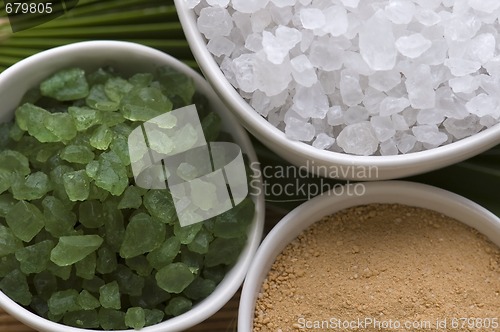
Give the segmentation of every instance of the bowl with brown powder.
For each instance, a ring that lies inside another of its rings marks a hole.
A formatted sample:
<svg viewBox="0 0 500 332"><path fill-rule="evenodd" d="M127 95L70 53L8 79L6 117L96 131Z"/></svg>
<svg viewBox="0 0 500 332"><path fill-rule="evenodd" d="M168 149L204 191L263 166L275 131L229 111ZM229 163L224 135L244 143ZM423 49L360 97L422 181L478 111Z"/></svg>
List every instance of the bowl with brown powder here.
<svg viewBox="0 0 500 332"><path fill-rule="evenodd" d="M344 195L324 194L303 204L284 217L268 235L259 248L245 281L240 301L238 331L352 331L496 331L500 329L500 218L468 199L438 188L410 182L387 182L359 184L361 195Z"/></svg>

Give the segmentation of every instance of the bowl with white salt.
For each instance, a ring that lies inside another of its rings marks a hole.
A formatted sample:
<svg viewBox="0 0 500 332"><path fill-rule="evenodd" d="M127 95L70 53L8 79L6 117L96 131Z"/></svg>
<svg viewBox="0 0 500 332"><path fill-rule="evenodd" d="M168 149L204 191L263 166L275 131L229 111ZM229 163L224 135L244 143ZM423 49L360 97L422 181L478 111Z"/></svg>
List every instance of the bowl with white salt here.
<svg viewBox="0 0 500 332"><path fill-rule="evenodd" d="M497 19L500 3L477 1L459 2L443 0L428 1L390 0L376 1L244 0L176 0L177 11L192 50L205 76L225 103L252 134L283 158L316 174L361 180L391 179L417 174L443 167L475 155L500 143L500 53L497 47L500 25ZM360 172L367 169L376 171Z"/></svg>

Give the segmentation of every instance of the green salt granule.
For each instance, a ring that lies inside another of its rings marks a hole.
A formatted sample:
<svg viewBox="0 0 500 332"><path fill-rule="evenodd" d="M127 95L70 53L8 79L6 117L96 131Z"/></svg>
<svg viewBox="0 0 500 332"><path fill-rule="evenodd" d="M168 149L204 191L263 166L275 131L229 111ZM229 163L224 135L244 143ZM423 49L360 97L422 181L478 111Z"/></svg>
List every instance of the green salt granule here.
<svg viewBox="0 0 500 332"><path fill-rule="evenodd" d="M226 239L222 238L215 238L211 243L208 251L205 257L205 263L207 267L215 266L220 264L229 265L233 264L237 259L246 241L246 237L239 238Z"/></svg>
<svg viewBox="0 0 500 332"><path fill-rule="evenodd" d="M184 290L183 294L189 298L193 300L198 300L206 298L208 296L215 290L216 284L213 280L208 279L204 279L200 277L198 277Z"/></svg>
<svg viewBox="0 0 500 332"><path fill-rule="evenodd" d="M76 275L76 276L89 280L93 278L95 274L96 270L96 253L94 252L87 256L83 259L75 263Z"/></svg>
<svg viewBox="0 0 500 332"><path fill-rule="evenodd" d="M9 137L14 141L19 142L23 136L25 132L25 131L20 128L17 124L18 123L14 123L11 127L9 133Z"/></svg>
<svg viewBox="0 0 500 332"><path fill-rule="evenodd" d="M113 272L117 267L117 260L116 253L112 250L106 246L101 246L97 252L97 256L96 269L98 273L105 274Z"/></svg>
<svg viewBox="0 0 500 332"><path fill-rule="evenodd" d="M30 292L28 282L26 277L20 270L16 269L8 274L0 280L0 288L8 297L17 302L25 306L29 305L32 299L32 295Z"/></svg>
<svg viewBox="0 0 500 332"><path fill-rule="evenodd" d="M163 320L164 316L164 312L160 310L156 309L151 309L153 310L148 309L144 309L145 315L145 326L151 326L161 322Z"/></svg>
<svg viewBox="0 0 500 332"><path fill-rule="evenodd" d="M96 149L100 150L104 150L108 149L109 146L113 139L113 134L112 130L110 130L108 126L104 125L99 125L94 131L91 137L90 138L90 145Z"/></svg>
<svg viewBox="0 0 500 332"><path fill-rule="evenodd" d="M90 187L89 195L88 199L91 200L97 200L104 203L109 196L110 195L109 191L107 191L101 188L96 186L94 182L91 182Z"/></svg>
<svg viewBox="0 0 500 332"><path fill-rule="evenodd" d="M134 86L132 87L139 88L146 87L150 85L153 81L154 77L151 73L137 73L128 79L128 82Z"/></svg>
<svg viewBox="0 0 500 332"><path fill-rule="evenodd" d="M161 90L168 98L171 98L175 105L175 109L185 105L190 105L196 90L196 88L193 79L187 75L173 68L165 66L166 67L159 68L157 72Z"/></svg>
<svg viewBox="0 0 500 332"><path fill-rule="evenodd" d="M116 153L112 151L108 152L105 152L100 155L97 161L93 161L87 165L86 170L87 174L94 180L97 186L110 192L112 195L117 196L121 195L129 185L127 170L125 166L121 163L120 159Z"/></svg>
<svg viewBox="0 0 500 332"><path fill-rule="evenodd" d="M169 302L165 309L165 313L170 316L178 316L190 310L192 306L192 301L184 297L180 296L173 298L169 301Z"/></svg>
<svg viewBox="0 0 500 332"><path fill-rule="evenodd" d="M153 308L165 302L171 298L171 295L167 292L159 287L154 276L151 275L144 279L144 285L142 291L140 295L130 297L130 301L132 306L139 306L145 308Z"/></svg>
<svg viewBox="0 0 500 332"><path fill-rule="evenodd" d="M146 208L151 216L155 217L165 223L172 224L177 220L177 215L171 194L166 190L150 190L144 195L143 199L143 203Z"/></svg>
<svg viewBox="0 0 500 332"><path fill-rule="evenodd" d="M99 292L99 301L103 308L113 309L117 309L117 310L121 308L121 304L119 287L117 281L113 281L100 287Z"/></svg>
<svg viewBox="0 0 500 332"><path fill-rule="evenodd" d="M90 200L83 202L79 205L79 209L78 218L79 222L87 228L98 228L104 225L104 214L103 207L102 203L96 200Z"/></svg>
<svg viewBox="0 0 500 332"><path fill-rule="evenodd" d="M196 235L193 240L189 243L187 245L188 249L193 252L201 254L205 254L208 252L210 243L214 238L212 234L211 233L207 231L205 227L203 227Z"/></svg>
<svg viewBox="0 0 500 332"><path fill-rule="evenodd" d="M86 290L93 293L97 293L99 292L99 288L105 284L104 280L96 276L94 276L94 278L90 280L83 280L82 283L82 288Z"/></svg>
<svg viewBox="0 0 500 332"><path fill-rule="evenodd" d="M77 131L81 132L86 130L100 123L102 119L100 111L87 107L83 107L71 106L68 108L68 112L72 117L74 121Z"/></svg>
<svg viewBox="0 0 500 332"><path fill-rule="evenodd" d="M84 310L90 310L99 308L101 305L98 299L94 296L88 291L86 290L82 290L78 296L77 300L77 304Z"/></svg>
<svg viewBox="0 0 500 332"><path fill-rule="evenodd" d="M10 193L3 193L5 194L0 194L0 217L5 218L10 210L17 202L18 201L14 199Z"/></svg>
<svg viewBox="0 0 500 332"><path fill-rule="evenodd" d="M163 289L168 292L177 294L182 292L194 279L195 277L188 266L181 262L175 262L177 263L172 263L160 269L157 273L155 277L159 286Z"/></svg>
<svg viewBox="0 0 500 332"><path fill-rule="evenodd" d="M16 151L8 150L0 151L0 169L12 172L16 172L19 174L24 176L30 174L31 170L30 171L29 160L24 155Z"/></svg>
<svg viewBox="0 0 500 332"><path fill-rule="evenodd" d="M110 77L106 82L104 86L104 91L107 97L111 100L115 102L120 102L122 98L130 92L134 87L134 86L126 80L120 77Z"/></svg>
<svg viewBox="0 0 500 332"><path fill-rule="evenodd" d="M204 255L201 255L197 253L191 251L187 248L188 247L184 245L182 246L181 247L181 257L180 261L187 265L190 269L193 274L198 274L198 273L204 266Z"/></svg>
<svg viewBox="0 0 500 332"><path fill-rule="evenodd" d="M39 273L45 270L50 260L50 252L54 247L55 243L51 240L46 240L23 248L19 249L15 252L15 257L20 263L20 268L22 272L26 274Z"/></svg>
<svg viewBox="0 0 500 332"><path fill-rule="evenodd" d="M220 133L222 122L220 116L215 113L209 113L202 119L201 123L203 131L205 137L208 142L216 140Z"/></svg>
<svg viewBox="0 0 500 332"><path fill-rule="evenodd" d="M52 187L49 178L45 173L41 172L36 172L31 174L24 178L20 175L14 177L14 181L12 185L12 192L15 199L20 200L34 200L42 198L46 193L52 190Z"/></svg>
<svg viewBox="0 0 500 332"><path fill-rule="evenodd" d="M43 299L38 296L33 296L32 300L29 306L35 313L42 317L46 317L48 313L48 309L47 300Z"/></svg>
<svg viewBox="0 0 500 332"><path fill-rule="evenodd" d="M126 121L126 120L121 113L117 112L102 112L101 117L102 118L101 123L106 126L111 128Z"/></svg>
<svg viewBox="0 0 500 332"><path fill-rule="evenodd" d="M60 155L61 159L65 160L71 163L86 164L94 159L95 155L90 148L84 145L69 145L60 151Z"/></svg>
<svg viewBox="0 0 500 332"><path fill-rule="evenodd" d="M132 185L127 188L123 194L119 203L118 206L119 209L138 209L142 204L142 199L141 192L138 187Z"/></svg>
<svg viewBox="0 0 500 332"><path fill-rule="evenodd" d="M178 254L179 254L180 250L181 244L178 238L172 236L162 243L160 247L150 252L147 256L148 261L152 267L158 270L171 263Z"/></svg>
<svg viewBox="0 0 500 332"><path fill-rule="evenodd" d="M124 218L122 212L117 208L117 204L111 201L106 201L103 206L105 221L104 228L106 236L105 237L105 241L113 251L118 252L121 246L124 239L125 231Z"/></svg>
<svg viewBox="0 0 500 332"><path fill-rule="evenodd" d="M226 267L222 265L219 265L211 267L206 267L203 269L202 276L207 279L213 280L216 284L220 283L223 279L227 271Z"/></svg>
<svg viewBox="0 0 500 332"><path fill-rule="evenodd" d="M12 183L12 172L4 169L0 168L0 194L6 191L11 187Z"/></svg>
<svg viewBox="0 0 500 332"><path fill-rule="evenodd" d="M125 312L120 311L106 308L101 308L98 314L100 326L105 330L124 330L128 328L125 324Z"/></svg>
<svg viewBox="0 0 500 332"><path fill-rule="evenodd" d="M124 165L129 166L131 162L130 159L128 143L127 136L117 133L116 132L113 140L110 146L111 151L113 151L120 159Z"/></svg>
<svg viewBox="0 0 500 332"><path fill-rule="evenodd" d="M74 236L61 236L56 246L51 252L50 260L59 266L69 266L85 258L85 257L99 248L103 242L103 239L97 235L78 235Z"/></svg>
<svg viewBox="0 0 500 332"><path fill-rule="evenodd" d="M81 310L81 308L78 304L77 301L79 294L75 289L70 289L54 292L48 301L49 312L54 315L61 315L67 312L71 312Z"/></svg>
<svg viewBox="0 0 500 332"><path fill-rule="evenodd" d="M45 123L45 119L51 115L51 113L40 107L27 103L22 105L16 109L15 114L16 122L21 129L26 131L40 142L44 143L49 142L57 142L61 140L50 131L46 127Z"/></svg>
<svg viewBox="0 0 500 332"><path fill-rule="evenodd" d="M68 172L63 175L63 184L68 197L72 201L83 201L87 199L89 195L90 191L90 179L87 174L85 170L77 170L79 171Z"/></svg>
<svg viewBox="0 0 500 332"><path fill-rule="evenodd" d="M67 280L70 278L72 269L72 265L64 266L59 266L54 263L51 261L48 266L48 271L49 271L56 276L63 280Z"/></svg>
<svg viewBox="0 0 500 332"><path fill-rule="evenodd" d="M55 74L44 81L40 85L41 95L53 98L60 101L69 101L84 98L89 94L89 87L85 77L85 73L84 70L77 68L73 68L59 71Z"/></svg>
<svg viewBox="0 0 500 332"><path fill-rule="evenodd" d="M117 111L119 107L119 102L114 101L109 99L106 94L103 84L98 84L91 87L89 94L85 100L87 105L88 106L94 109L102 111Z"/></svg>
<svg viewBox="0 0 500 332"><path fill-rule="evenodd" d="M92 329L97 328L100 326L98 314L96 310L79 310L81 311L70 312L66 313L63 318L63 323L66 325L75 327L79 328Z"/></svg>
<svg viewBox="0 0 500 332"><path fill-rule="evenodd" d="M253 212L255 208L253 201L248 197L234 208L227 211L217 216L213 225L212 231L216 237L225 238L235 238L246 234L248 227L251 223L253 218Z"/></svg>
<svg viewBox="0 0 500 332"><path fill-rule="evenodd" d="M73 227L75 226L77 220L76 216L67 205L63 204L61 200L53 196L47 196L42 200L43 211L45 218L45 228L53 237L58 237L66 235L70 235L74 231Z"/></svg>
<svg viewBox="0 0 500 332"><path fill-rule="evenodd" d="M143 288L145 284L145 279L139 276L133 272L127 267L122 265L118 265L117 269L112 273L113 279L117 281L120 288L121 293L126 294L133 296L140 296Z"/></svg>
<svg viewBox="0 0 500 332"><path fill-rule="evenodd" d="M43 125L55 136L57 137L57 141L68 141L74 138L77 133L77 129L72 117L67 113L52 113L44 117L44 121Z"/></svg>
<svg viewBox="0 0 500 332"><path fill-rule="evenodd" d="M92 72L87 75L87 79L90 85L100 84L104 84L107 80L115 75L112 68L106 67L104 68L100 68Z"/></svg>
<svg viewBox="0 0 500 332"><path fill-rule="evenodd" d="M164 224L155 220L145 213L140 213L133 216L130 220L125 232L124 240L120 249L120 256L124 258L129 258L149 252L159 247L164 242L166 234L166 229Z"/></svg>
<svg viewBox="0 0 500 332"><path fill-rule="evenodd" d="M129 120L134 121L147 121L155 117L170 111L172 110L172 102L164 95L160 89L152 87L146 87L133 90L122 98L121 102L121 110L124 117Z"/></svg>
<svg viewBox="0 0 500 332"><path fill-rule="evenodd" d="M138 275L142 277L146 277L150 275L153 269L151 265L149 263L145 255L140 255L132 258L129 258L125 260L126 265Z"/></svg>
<svg viewBox="0 0 500 332"><path fill-rule="evenodd" d="M51 273L47 270L41 272L36 274L33 278L33 284L37 295L46 301L51 297L53 293L57 291L58 285L56 277Z"/></svg>
<svg viewBox="0 0 500 332"><path fill-rule="evenodd" d="M145 316L145 312L143 308L139 307L132 307L127 310L125 317L125 324L129 327L135 329L139 329L143 328L146 324Z"/></svg>
<svg viewBox="0 0 500 332"><path fill-rule="evenodd" d="M0 257L9 255L14 253L23 246L21 241L14 234L10 229L2 225L0 225Z"/></svg>
<svg viewBox="0 0 500 332"><path fill-rule="evenodd" d="M0 278L2 278L12 271L20 268L20 265L16 258L14 254L10 254L5 256L0 257Z"/></svg>
<svg viewBox="0 0 500 332"><path fill-rule="evenodd" d="M16 237L25 242L30 242L40 231L44 226L45 222L44 217L40 210L34 205L24 201L20 201L10 209L6 217L6 222Z"/></svg>
<svg viewBox="0 0 500 332"><path fill-rule="evenodd" d="M177 221L174 226L174 233L181 243L182 244L188 244L192 242L198 233L202 228L203 227L203 223L197 223L182 227Z"/></svg>
<svg viewBox="0 0 500 332"><path fill-rule="evenodd" d="M4 122L0 123L0 148L4 149L5 148L11 143L10 132L11 128L14 124L11 122Z"/></svg>
<svg viewBox="0 0 500 332"><path fill-rule="evenodd" d="M64 182L63 178L64 174L75 171L70 166L64 165L58 165L53 168L50 172L50 179L53 185L54 191L54 196L56 197L66 204L66 202L70 202L68 195L64 186Z"/></svg>
<svg viewBox="0 0 500 332"><path fill-rule="evenodd" d="M60 150L65 146L61 143L45 143L42 147L41 146L36 154L35 159L35 160L43 165L45 163L50 159L60 152Z"/></svg>

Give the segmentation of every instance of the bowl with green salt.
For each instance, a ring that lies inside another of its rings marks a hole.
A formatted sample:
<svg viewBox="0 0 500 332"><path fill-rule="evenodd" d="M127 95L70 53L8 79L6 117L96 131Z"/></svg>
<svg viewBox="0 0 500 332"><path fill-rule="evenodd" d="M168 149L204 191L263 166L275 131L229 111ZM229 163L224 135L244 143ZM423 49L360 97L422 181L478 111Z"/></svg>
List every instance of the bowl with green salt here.
<svg viewBox="0 0 500 332"><path fill-rule="evenodd" d="M48 50L21 61L0 74L0 243L0 306L22 322L40 331L61 332L72 331L141 329L147 332L184 330L201 322L219 310L235 293L240 286L261 238L264 217L263 196L255 194L261 181L253 175L251 186L238 190L230 180L237 173L245 180L249 166L238 173L234 160L245 160L245 167L258 160L246 133L201 76L179 61L159 51L134 43L111 41L93 41L73 44ZM174 152L187 153L189 158L210 156L206 163L213 172L207 175L195 163L177 162L174 169L158 158ZM225 190L232 194L231 204L214 212L208 204L216 204L221 198L220 188L214 189L208 176L216 173L223 178ZM238 152L239 159L219 148L230 141ZM196 119L174 130L183 120L183 114L195 115ZM144 138L136 144L131 141L134 133ZM175 190L172 180L174 172L179 180ZM170 122L155 122L150 119L168 119ZM205 146L210 147L210 154L203 152ZM190 196L182 191L191 188ZM138 150L142 143L148 149Z"/></svg>

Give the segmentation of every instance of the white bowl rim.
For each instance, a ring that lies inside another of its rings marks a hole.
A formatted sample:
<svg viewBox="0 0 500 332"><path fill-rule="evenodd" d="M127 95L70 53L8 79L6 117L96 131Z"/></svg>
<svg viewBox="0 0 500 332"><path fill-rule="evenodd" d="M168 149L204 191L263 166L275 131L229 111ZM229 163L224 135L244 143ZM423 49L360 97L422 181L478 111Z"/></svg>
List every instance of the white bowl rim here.
<svg viewBox="0 0 500 332"><path fill-rule="evenodd" d="M214 314L226 304L234 295L240 287L243 281L254 254L258 247L263 231L265 216L264 194L260 190L258 195L252 195L256 208L252 226L249 230L248 241L242 252L238 261L219 284L214 292L186 313L154 325L141 329L141 331L150 332L181 331L200 323ZM117 51L131 50L155 58L160 64L169 65L192 77L198 87L206 94L218 99L211 101L220 104L218 97L204 78L195 71L172 56L147 46L131 42L107 40L79 42L57 47L38 53L20 61L8 68L0 74L0 87L18 72L37 63L48 59L71 55L96 49L113 49ZM0 307L20 321L40 331L61 332L86 332L94 330L71 327L50 321L22 307L0 291ZM234 116L224 107L219 107L225 121L229 121L235 128L231 133L251 162L257 162L257 156L247 134L239 124ZM263 185L261 177L254 177L253 188ZM117 331L118 332L129 332L133 329Z"/></svg>
<svg viewBox="0 0 500 332"><path fill-rule="evenodd" d="M402 176L414 175L452 164L454 162L461 161L485 151L500 143L500 123L497 124L474 135L446 145L424 151L390 156L360 156L317 149L306 143L291 140L282 132L257 113L239 94L227 80L214 59L207 49L202 35L197 28L195 12L189 8L185 0L174 0L179 18L191 49L203 73L224 102L235 107L229 107L242 121L244 126L262 142L272 142L277 145L273 150L284 156L282 151L292 151L305 160L315 160L332 165L346 166L353 165L366 168L373 167L395 171L402 168L409 168L409 170L402 172ZM392 179L392 176L382 176L378 179ZM348 175L347 179L354 179ZM360 180L373 180L364 178Z"/></svg>
<svg viewBox="0 0 500 332"><path fill-rule="evenodd" d="M420 183L404 181L384 181L380 182L358 183L366 189L365 195L360 196L349 195L345 190L343 194L337 196L332 191L316 197L311 200L300 205L283 217L264 239L258 250L247 274L241 293L238 317L238 332L248 332L252 331L256 297L260 291L262 284L277 256L285 247L303 231L323 217L351 207L373 203L397 203L434 210L457 220L476 229L487 237L498 246L500 246L500 218L480 205L462 196L440 188Z"/></svg>

